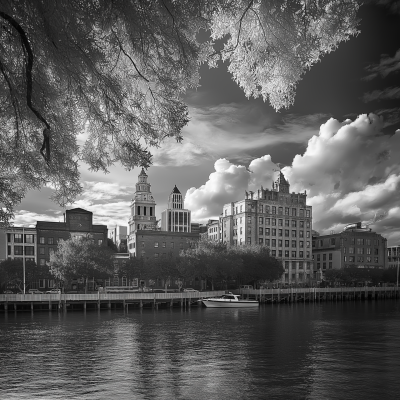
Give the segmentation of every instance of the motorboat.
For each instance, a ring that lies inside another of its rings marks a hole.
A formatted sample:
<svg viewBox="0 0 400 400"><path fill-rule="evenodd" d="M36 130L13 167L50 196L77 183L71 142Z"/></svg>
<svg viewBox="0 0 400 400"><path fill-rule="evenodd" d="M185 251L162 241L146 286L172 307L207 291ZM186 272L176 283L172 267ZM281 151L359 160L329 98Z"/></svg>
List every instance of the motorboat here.
<svg viewBox="0 0 400 400"><path fill-rule="evenodd" d="M246 300L240 299L240 295L235 295L230 292L226 294L219 297L201 299L202 303L207 307L214 308L236 308L255 307L259 307L259 302L255 300Z"/></svg>

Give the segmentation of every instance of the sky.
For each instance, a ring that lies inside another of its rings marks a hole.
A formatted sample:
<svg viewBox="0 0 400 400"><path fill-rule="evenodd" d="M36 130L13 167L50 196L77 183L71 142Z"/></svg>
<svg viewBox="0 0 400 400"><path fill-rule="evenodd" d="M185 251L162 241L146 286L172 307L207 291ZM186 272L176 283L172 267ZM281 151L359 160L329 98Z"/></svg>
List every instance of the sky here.
<svg viewBox="0 0 400 400"><path fill-rule="evenodd" d="M186 94L185 99L189 107L190 121L183 131L184 142L178 144L172 139L165 142L161 148L153 149L153 164L146 172L156 204L156 216L160 219L161 212L166 208L169 195L176 184L185 199L185 208L192 210L192 221L204 223L220 215L224 204L243 199L245 190L256 190L261 187L270 188L277 169L281 168L290 185L290 191L308 193L307 204L313 206L313 229L322 234L341 231L346 224L359 221L369 223L371 228L388 239L388 245L400 245L400 2L391 0L374 0L360 8L360 33L346 42L340 44L337 50L325 56L304 75L298 86L294 106L278 112L260 99L248 99L232 79L223 63L217 70L201 66L201 87ZM129 172L118 166L111 167L109 174L92 173L84 163L80 168L83 192L68 209L80 207L93 212L94 223L115 226L128 224L131 203L140 169L136 168ZM50 200L51 189L45 188L39 191L30 191L17 209L14 225L35 225L37 220L62 221L64 211Z"/></svg>

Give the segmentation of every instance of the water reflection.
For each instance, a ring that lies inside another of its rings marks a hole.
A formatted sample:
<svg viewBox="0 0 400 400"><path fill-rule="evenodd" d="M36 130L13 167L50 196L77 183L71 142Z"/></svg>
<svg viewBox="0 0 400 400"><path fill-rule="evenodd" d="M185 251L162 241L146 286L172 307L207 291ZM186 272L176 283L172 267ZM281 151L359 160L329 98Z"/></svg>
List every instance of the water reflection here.
<svg viewBox="0 0 400 400"><path fill-rule="evenodd" d="M385 398L396 398L394 390L399 372L400 340L397 334L400 327L400 311L396 301L380 302L276 305L261 307L256 310L194 308L190 310L169 310L117 311L53 313L12 313L0 315L0 358L8 366L0 370L0 386L6 399L63 399L68 398L91 399L127 398L160 399L243 399L260 398L293 399L301 398L318 399L358 399L361 392L364 399Z"/></svg>

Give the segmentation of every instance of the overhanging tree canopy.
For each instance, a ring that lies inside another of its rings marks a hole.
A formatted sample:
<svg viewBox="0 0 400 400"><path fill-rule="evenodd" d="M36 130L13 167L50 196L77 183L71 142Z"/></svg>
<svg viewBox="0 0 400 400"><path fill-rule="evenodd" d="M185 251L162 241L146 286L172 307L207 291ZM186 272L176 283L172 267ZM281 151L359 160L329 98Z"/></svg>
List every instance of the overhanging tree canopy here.
<svg viewBox="0 0 400 400"><path fill-rule="evenodd" d="M234 79L248 96L261 97L277 109L293 104L295 88L303 73L328 52L356 32L358 3L354 0L167 0L81 1L41 0L3 0L0 6L0 222L7 222L12 218L15 207L29 189L48 185L54 189L54 200L61 205L71 202L80 192L78 162L83 160L94 170L105 170L116 161L128 169L140 165L146 167L152 162L148 146L158 146L165 137L175 137L179 143L182 139L181 132L188 120L188 110L182 99L185 90L199 86L199 64L206 62L214 68L221 59L227 62ZM211 32L210 40L200 42L197 35L201 30ZM225 43L222 50L215 50L213 40L222 39ZM84 132L85 144L78 146L77 137Z"/></svg>

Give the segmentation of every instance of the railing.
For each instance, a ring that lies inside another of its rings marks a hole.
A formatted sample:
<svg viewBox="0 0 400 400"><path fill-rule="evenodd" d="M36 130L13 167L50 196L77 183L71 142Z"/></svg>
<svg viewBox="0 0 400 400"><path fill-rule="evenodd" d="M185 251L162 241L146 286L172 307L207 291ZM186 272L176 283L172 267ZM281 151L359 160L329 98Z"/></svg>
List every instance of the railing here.
<svg viewBox="0 0 400 400"><path fill-rule="evenodd" d="M161 293L146 292L142 293L103 293L79 294L24 294L0 294L0 302L17 302L64 301L81 301L116 300L158 300L169 299L167 300L176 299L196 299L222 295L227 292L223 290L221 291L195 292Z"/></svg>

